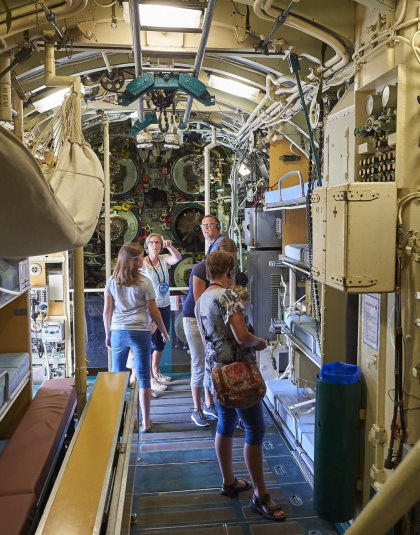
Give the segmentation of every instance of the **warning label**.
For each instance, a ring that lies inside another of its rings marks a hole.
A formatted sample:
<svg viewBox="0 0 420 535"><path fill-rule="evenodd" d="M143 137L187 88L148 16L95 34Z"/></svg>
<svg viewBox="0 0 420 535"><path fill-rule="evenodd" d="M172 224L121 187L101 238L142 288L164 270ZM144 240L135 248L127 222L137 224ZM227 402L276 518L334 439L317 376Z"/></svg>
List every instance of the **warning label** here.
<svg viewBox="0 0 420 535"><path fill-rule="evenodd" d="M378 350L379 340L379 323L380 303L379 298L365 293L363 304L363 342L374 350Z"/></svg>

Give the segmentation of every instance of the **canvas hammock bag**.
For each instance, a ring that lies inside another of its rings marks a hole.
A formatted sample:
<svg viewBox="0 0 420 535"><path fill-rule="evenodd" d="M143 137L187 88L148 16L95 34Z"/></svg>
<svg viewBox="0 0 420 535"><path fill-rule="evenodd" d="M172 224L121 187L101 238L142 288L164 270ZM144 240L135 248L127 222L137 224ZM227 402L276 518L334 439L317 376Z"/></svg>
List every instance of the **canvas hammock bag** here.
<svg viewBox="0 0 420 535"><path fill-rule="evenodd" d="M0 219L2 231L0 235L0 257L11 258L48 254L80 247L89 241L96 227L103 198L104 180L101 163L84 139L81 130L81 125L77 123L75 109L79 104L76 95L72 94L64 101L63 106L52 118L35 141L32 153L10 132L0 126L0 197L3 201ZM45 176L33 154L52 146L58 163Z"/></svg>
<svg viewBox="0 0 420 535"><path fill-rule="evenodd" d="M230 408L243 409L251 407L260 401L264 396L266 392L266 385L256 363L253 359L245 359L240 361L236 361L229 364L218 366L214 366L211 371L217 401L222 405ZM200 315L200 300L196 302L197 317L197 321L204 344L206 343L206 333Z"/></svg>

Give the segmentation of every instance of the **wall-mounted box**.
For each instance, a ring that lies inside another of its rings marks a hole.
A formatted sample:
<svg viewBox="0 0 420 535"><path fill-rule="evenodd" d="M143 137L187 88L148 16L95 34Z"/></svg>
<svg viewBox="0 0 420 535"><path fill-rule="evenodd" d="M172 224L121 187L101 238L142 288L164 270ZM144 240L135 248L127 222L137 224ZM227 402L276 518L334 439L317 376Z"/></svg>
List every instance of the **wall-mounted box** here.
<svg viewBox="0 0 420 535"><path fill-rule="evenodd" d="M395 285L396 230L397 208L397 192L396 183L353 183L327 187L326 214L326 233L325 284L350 293L393 292Z"/></svg>

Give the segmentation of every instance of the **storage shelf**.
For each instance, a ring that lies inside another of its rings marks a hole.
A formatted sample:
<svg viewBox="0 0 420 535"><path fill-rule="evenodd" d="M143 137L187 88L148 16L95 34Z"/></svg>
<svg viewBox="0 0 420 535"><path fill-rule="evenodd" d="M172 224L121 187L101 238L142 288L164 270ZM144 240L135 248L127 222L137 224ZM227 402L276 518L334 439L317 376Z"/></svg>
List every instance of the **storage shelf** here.
<svg viewBox="0 0 420 535"><path fill-rule="evenodd" d="M15 300L25 293L27 291L26 289L16 294L7 294L4 292L0 291L0 296L5 295L6 296L4 301L1 301L1 296L0 299L0 309L5 307L10 304Z"/></svg>
<svg viewBox="0 0 420 535"><path fill-rule="evenodd" d="M25 387L29 383L31 374L29 369L14 390L9 394L9 398L3 402L3 399L0 400L0 423L8 412L11 407L12 407L14 402Z"/></svg>
<svg viewBox="0 0 420 535"><path fill-rule="evenodd" d="M321 367L321 358L317 355L311 351L311 349L306 346L301 340L295 336L288 327L284 324L282 328L282 332L291 343L295 346L306 356L315 364L319 367Z"/></svg>
<svg viewBox="0 0 420 535"><path fill-rule="evenodd" d="M299 262L291 258L283 256L281 261L284 265L293 269L295 269L303 273L308 276L312 275L311 274L309 265L303 262Z"/></svg>
<svg viewBox="0 0 420 535"><path fill-rule="evenodd" d="M282 201L271 203L266 203L265 208L264 206L264 211L280 210L295 209L299 209L306 208L306 197L300 197L300 198Z"/></svg>

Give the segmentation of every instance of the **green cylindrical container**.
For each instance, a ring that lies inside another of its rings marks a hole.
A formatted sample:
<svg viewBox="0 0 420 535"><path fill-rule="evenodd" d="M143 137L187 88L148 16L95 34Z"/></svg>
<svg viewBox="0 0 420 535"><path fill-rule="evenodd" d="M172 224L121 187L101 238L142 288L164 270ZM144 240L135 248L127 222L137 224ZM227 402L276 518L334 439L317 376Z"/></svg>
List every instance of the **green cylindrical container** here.
<svg viewBox="0 0 420 535"><path fill-rule="evenodd" d="M321 379L317 380L316 399L315 434L314 491L314 507L318 516L331 522L343 522L353 518L355 510L356 485L359 439L359 412L361 387L359 369L356 382L344 384L331 384ZM352 366L339 363L331 363L343 366Z"/></svg>

